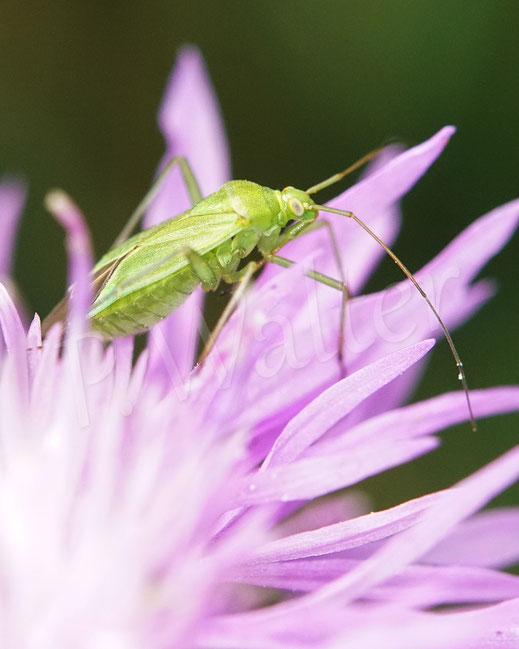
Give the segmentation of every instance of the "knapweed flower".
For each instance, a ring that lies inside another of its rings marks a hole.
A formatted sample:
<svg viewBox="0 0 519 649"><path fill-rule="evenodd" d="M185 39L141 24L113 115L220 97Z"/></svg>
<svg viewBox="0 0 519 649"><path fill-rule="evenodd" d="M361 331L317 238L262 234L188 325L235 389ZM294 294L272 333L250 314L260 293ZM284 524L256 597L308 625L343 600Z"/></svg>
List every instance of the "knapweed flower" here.
<svg viewBox="0 0 519 649"><path fill-rule="evenodd" d="M53 193L47 203L66 229L72 291L66 332L55 326L42 343L38 315L27 329L6 287L0 286L0 322L3 338L0 368L0 647L7 649L59 649L284 648L432 648L519 647L519 578L501 570L519 560L519 508L478 511L519 476L519 446L453 487L372 513L359 491L343 491L368 477L432 451L439 443L436 432L468 418L464 395L460 390L408 406L402 405L416 382L439 327L419 294L405 281L380 294L353 297L348 305L345 359L348 374L342 378L336 357L340 294L305 277L307 266L336 276L328 239L318 232L291 243L285 254L301 263L288 270L267 268L241 303L203 366L193 370L201 293L151 331L146 348L134 362L131 338L104 343L88 332L90 250L88 232L76 207L63 194ZM229 162L218 110L198 52L185 49L176 65L159 118L167 143L166 159L181 153L189 158L207 195L229 178ZM519 219L517 200L477 220L417 275L451 329L459 325L492 295L492 284L472 279L513 233ZM398 231L398 201L439 155L453 131L447 127L426 142L405 152L388 151L361 181L332 202L335 207L355 211L388 243ZM332 219L353 294L357 295L382 252L354 223ZM9 273L10 241L21 200L20 188L5 180L0 189L0 271ZM519 408L518 386L472 391L473 408L479 418ZM187 207L179 177L174 172L147 215L148 225Z"/></svg>

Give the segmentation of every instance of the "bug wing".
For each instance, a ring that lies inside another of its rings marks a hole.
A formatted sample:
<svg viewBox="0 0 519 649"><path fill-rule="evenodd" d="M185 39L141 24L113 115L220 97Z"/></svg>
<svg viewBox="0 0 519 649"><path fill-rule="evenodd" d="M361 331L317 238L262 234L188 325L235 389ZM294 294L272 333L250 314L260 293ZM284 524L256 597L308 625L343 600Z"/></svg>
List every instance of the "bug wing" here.
<svg viewBox="0 0 519 649"><path fill-rule="evenodd" d="M243 228L243 219L233 211L221 213L188 214L185 218L179 217L136 235L104 256L95 268L97 272L108 265L117 264L111 268L109 275L94 301L91 315L95 315L117 299L150 285L186 267L188 263L185 253L186 249L192 249L202 255L214 249L233 236Z"/></svg>
<svg viewBox="0 0 519 649"><path fill-rule="evenodd" d="M52 326L58 322L66 322L68 315L70 295L69 290L64 297L52 310L44 319L41 326L42 336L45 337ZM99 268L94 274L92 285L93 299L95 300L102 290L120 260L116 260Z"/></svg>

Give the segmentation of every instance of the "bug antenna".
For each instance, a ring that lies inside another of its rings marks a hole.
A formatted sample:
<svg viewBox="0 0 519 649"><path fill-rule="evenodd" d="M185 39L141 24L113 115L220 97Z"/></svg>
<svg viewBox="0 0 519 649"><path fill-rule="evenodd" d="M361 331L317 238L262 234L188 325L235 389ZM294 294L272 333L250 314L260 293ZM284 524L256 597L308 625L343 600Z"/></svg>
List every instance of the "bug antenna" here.
<svg viewBox="0 0 519 649"><path fill-rule="evenodd" d="M313 194L336 183L346 176L376 157L386 146L380 146L368 153L341 172L337 173L306 190L306 194Z"/></svg>
<svg viewBox="0 0 519 649"><path fill-rule="evenodd" d="M321 205L314 204L308 207L317 211L324 211L337 214L351 218L359 224L386 252L400 269L413 284L426 301L439 323L457 366L458 378L462 385L466 398L470 421L473 432L477 431L477 427L470 399L470 395L462 361L456 349L450 333L438 312L425 292L413 275L394 253L364 222L351 212L344 211Z"/></svg>

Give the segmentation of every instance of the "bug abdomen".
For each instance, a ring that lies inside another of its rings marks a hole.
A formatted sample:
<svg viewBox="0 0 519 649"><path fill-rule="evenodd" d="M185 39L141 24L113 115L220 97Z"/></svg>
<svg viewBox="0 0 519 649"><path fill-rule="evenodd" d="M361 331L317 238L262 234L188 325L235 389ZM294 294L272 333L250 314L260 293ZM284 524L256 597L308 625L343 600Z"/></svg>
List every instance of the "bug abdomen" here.
<svg viewBox="0 0 519 649"><path fill-rule="evenodd" d="M182 269L164 278L113 301L104 309L91 317L91 328L110 338L126 336L146 332L181 305L194 290L201 281L188 265Z"/></svg>

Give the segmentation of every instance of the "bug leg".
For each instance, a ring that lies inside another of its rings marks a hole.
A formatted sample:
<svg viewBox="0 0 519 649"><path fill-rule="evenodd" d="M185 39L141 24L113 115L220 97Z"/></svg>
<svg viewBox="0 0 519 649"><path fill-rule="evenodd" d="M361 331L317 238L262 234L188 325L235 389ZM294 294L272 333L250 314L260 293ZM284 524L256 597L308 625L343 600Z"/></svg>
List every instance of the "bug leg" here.
<svg viewBox="0 0 519 649"><path fill-rule="evenodd" d="M293 226L283 233L272 250L265 255L267 259L271 255L279 250L290 241L294 239L324 227L327 229L332 248L333 253L339 273L340 281L332 287L342 291L342 296L338 342L338 360L341 371L341 375L347 375L344 359L344 351L347 305L351 293L348 288L339 248L332 224L327 219L321 218L320 219L303 225L295 224L301 226L296 230ZM333 279L325 275L319 274L323 278Z"/></svg>
<svg viewBox="0 0 519 649"><path fill-rule="evenodd" d="M309 270L304 274L308 277L322 284L338 290L342 292L341 312L341 316L339 334L338 362L339 362L341 376L346 375L343 353L346 306L351 295L346 283L330 277L317 271ZM269 262L274 263L285 268L290 268L295 262L275 254L269 254L264 258Z"/></svg>
<svg viewBox="0 0 519 649"><path fill-rule="evenodd" d="M205 360L213 347L218 336L235 309L255 272L265 263L265 259L250 262L240 269L236 270L241 258L248 256L258 241L259 236L253 229L245 229L230 240L220 245L216 252L216 257L222 269L221 277L228 285L239 283L239 287L235 290L218 320L209 337L199 358L199 364Z"/></svg>
<svg viewBox="0 0 519 649"><path fill-rule="evenodd" d="M136 227L144 214L157 194L163 182L177 163L180 167L182 176L191 200L193 206L202 200L202 195L197 181L193 171L186 158L182 156L175 156L169 161L153 183L151 187L130 217L122 230L111 246L113 248L125 241L130 235Z"/></svg>
<svg viewBox="0 0 519 649"><path fill-rule="evenodd" d="M192 270L200 280L203 291L212 291L216 289L219 283L220 277L217 276L209 263L198 253L190 248L186 248L184 253Z"/></svg>
<svg viewBox="0 0 519 649"><path fill-rule="evenodd" d="M347 374L344 359L344 350L347 308L347 303L352 294L347 285L346 277L339 248L332 224L326 218L322 218L309 224L306 231L303 234L325 227L327 230L342 286L342 295L338 343L338 360L343 375Z"/></svg>
<svg viewBox="0 0 519 649"><path fill-rule="evenodd" d="M217 339L225 325L231 316L242 297L255 272L263 265L261 261L259 262L251 261L246 266L239 270L223 275L222 278L229 284L238 282L238 287L234 292L210 334L201 353L198 362L200 366L203 363L213 348Z"/></svg>

